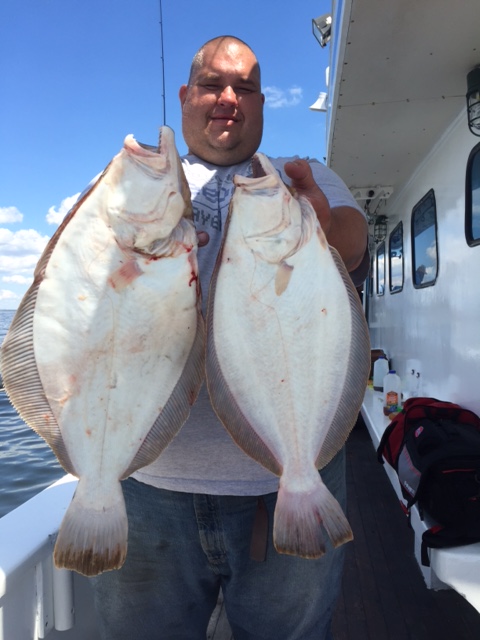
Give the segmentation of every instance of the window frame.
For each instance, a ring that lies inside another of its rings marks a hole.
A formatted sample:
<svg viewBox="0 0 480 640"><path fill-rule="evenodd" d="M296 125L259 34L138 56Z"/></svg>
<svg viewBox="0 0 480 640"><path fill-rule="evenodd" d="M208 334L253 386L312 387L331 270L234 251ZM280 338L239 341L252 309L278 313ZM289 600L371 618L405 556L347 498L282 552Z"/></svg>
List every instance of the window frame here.
<svg viewBox="0 0 480 640"><path fill-rule="evenodd" d="M386 274L386 259L385 242L383 239L378 245L376 251L376 296L382 296L385 294ZM379 255L382 248L383 250L383 290L379 292Z"/></svg>
<svg viewBox="0 0 480 640"><path fill-rule="evenodd" d="M439 272L439 258L438 235L438 226L436 201L434 189L432 188L422 197L412 209L411 220L411 240L412 262L412 282L415 289L422 289L435 285L437 281ZM434 233L436 257L436 267L435 276L433 279L426 282L416 283L415 275L416 271L420 265L416 265L415 234L415 215L418 210L422 209L429 200L431 200L431 206L433 206L434 214Z"/></svg>
<svg viewBox="0 0 480 640"><path fill-rule="evenodd" d="M405 272L404 263L404 244L403 227L403 223L401 220L395 227L390 234L389 239L389 251L388 255L389 267L389 290L390 294L395 294L399 293L403 290L404 284L404 276ZM400 232L401 238L401 285L397 288L393 288L392 275L393 271L392 266L392 249L391 245L393 236L398 232Z"/></svg>
<svg viewBox="0 0 480 640"><path fill-rule="evenodd" d="M472 206L473 202L472 193L472 169L475 159L480 163L480 141L471 151L467 160L465 190L465 238L468 246L472 247L480 245L480 235L477 239L473 235L473 215Z"/></svg>

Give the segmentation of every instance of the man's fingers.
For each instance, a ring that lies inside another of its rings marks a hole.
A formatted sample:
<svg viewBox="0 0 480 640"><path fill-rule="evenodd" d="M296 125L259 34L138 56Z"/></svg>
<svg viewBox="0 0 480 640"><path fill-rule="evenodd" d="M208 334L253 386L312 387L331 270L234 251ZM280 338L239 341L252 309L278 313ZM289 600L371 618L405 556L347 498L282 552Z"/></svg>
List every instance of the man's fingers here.
<svg viewBox="0 0 480 640"><path fill-rule="evenodd" d="M329 204L327 198L314 180L310 164L305 160L299 159L294 161L285 163L284 168L285 172L291 181L291 185L298 195L306 197L314 209L324 232L328 235L331 224L331 213Z"/></svg>
<svg viewBox="0 0 480 640"><path fill-rule="evenodd" d="M203 231L199 231L197 234L198 240L198 247L202 247L208 244L209 240L209 235L207 232Z"/></svg>
<svg viewBox="0 0 480 640"><path fill-rule="evenodd" d="M300 191L309 190L316 187L318 188L313 178L312 172L309 163L305 160L301 159L285 163L284 168L287 175L292 180L292 187Z"/></svg>

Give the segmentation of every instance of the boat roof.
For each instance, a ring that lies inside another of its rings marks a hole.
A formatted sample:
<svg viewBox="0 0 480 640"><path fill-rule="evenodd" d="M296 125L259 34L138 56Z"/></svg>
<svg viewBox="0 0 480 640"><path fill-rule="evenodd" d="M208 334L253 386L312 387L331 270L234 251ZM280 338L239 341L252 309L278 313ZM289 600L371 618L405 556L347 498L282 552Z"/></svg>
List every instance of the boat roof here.
<svg viewBox="0 0 480 640"><path fill-rule="evenodd" d="M393 187L394 192L407 179L447 129L466 108L466 76L471 69L480 63L480 14L478 0L463 0L459 3L448 0L334 0L330 57L329 109L327 113L327 164L342 177L351 190L379 185Z"/></svg>

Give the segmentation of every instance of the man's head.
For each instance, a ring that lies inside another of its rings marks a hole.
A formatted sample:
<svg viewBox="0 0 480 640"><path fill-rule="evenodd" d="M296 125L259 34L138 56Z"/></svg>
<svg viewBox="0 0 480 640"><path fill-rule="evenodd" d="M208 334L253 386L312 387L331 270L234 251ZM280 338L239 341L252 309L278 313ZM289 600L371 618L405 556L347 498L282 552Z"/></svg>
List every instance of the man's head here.
<svg viewBox="0 0 480 640"><path fill-rule="evenodd" d="M260 68L254 52L243 42L232 36L222 36L209 41L200 48L193 60L188 85L181 86L179 94L182 107L182 126L184 138L190 152L208 162L225 166L241 162L252 156L260 145L263 129L263 109L264 97L261 91Z"/></svg>

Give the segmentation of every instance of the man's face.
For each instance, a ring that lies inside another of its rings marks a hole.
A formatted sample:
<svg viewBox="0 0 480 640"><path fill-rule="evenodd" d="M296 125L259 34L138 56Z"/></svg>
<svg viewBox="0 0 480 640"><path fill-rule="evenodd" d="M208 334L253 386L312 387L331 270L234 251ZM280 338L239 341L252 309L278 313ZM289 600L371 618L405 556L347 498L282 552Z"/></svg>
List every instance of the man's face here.
<svg viewBox="0 0 480 640"><path fill-rule="evenodd" d="M210 163L226 166L241 162L252 156L259 147L263 129L263 109L264 97L261 92L259 67L256 58L248 48L236 42L226 42L208 44L205 50L201 66L195 70L189 85L182 85L179 95L182 107L182 125L184 138L190 152Z"/></svg>

